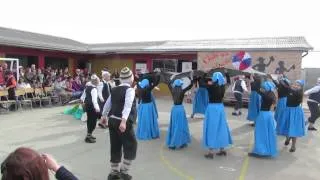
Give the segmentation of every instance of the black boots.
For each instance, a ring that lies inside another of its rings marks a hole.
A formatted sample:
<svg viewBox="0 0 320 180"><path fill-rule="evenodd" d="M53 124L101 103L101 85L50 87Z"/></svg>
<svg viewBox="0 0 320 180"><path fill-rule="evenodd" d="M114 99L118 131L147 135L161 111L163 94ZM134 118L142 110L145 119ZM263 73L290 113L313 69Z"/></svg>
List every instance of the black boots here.
<svg viewBox="0 0 320 180"><path fill-rule="evenodd" d="M85 142L88 143L95 143L96 142L96 138L93 136L88 134L85 139Z"/></svg>
<svg viewBox="0 0 320 180"><path fill-rule="evenodd" d="M132 176L131 175L120 172L113 172L108 175L108 180L131 180L132 178Z"/></svg>

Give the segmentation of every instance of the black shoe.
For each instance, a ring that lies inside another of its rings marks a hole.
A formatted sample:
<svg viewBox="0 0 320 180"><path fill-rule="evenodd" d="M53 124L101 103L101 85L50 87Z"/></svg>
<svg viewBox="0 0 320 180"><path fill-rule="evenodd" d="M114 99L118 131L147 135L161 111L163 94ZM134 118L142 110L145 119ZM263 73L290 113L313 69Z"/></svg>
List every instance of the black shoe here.
<svg viewBox="0 0 320 180"><path fill-rule="evenodd" d="M92 134L90 137L91 138L95 140L96 140L96 136L95 138Z"/></svg>
<svg viewBox="0 0 320 180"><path fill-rule="evenodd" d="M122 180L121 174L118 172L113 172L108 175L108 180Z"/></svg>
<svg viewBox="0 0 320 180"><path fill-rule="evenodd" d="M227 154L227 152L225 151L221 151L215 154L218 156L226 156Z"/></svg>
<svg viewBox="0 0 320 180"><path fill-rule="evenodd" d="M169 147L170 150L176 150L176 147Z"/></svg>
<svg viewBox="0 0 320 180"><path fill-rule="evenodd" d="M311 131L317 131L317 129L316 128L312 126L313 127L308 127L308 130Z"/></svg>
<svg viewBox="0 0 320 180"><path fill-rule="evenodd" d="M120 177L124 180L131 180L132 178L132 176L128 174L126 174L122 172L120 172Z"/></svg>
<svg viewBox="0 0 320 180"><path fill-rule="evenodd" d="M192 114L191 116L192 120L194 118L194 114Z"/></svg>
<svg viewBox="0 0 320 180"><path fill-rule="evenodd" d="M251 123L253 124L249 124L250 126L255 127L255 123Z"/></svg>
<svg viewBox="0 0 320 180"><path fill-rule="evenodd" d="M250 152L249 154L248 152L248 156L251 157L261 157L261 156L255 153Z"/></svg>
<svg viewBox="0 0 320 180"><path fill-rule="evenodd" d="M184 145L180 146L180 149L186 148L188 145L186 144L182 144Z"/></svg>
<svg viewBox="0 0 320 180"><path fill-rule="evenodd" d="M209 154L205 154L204 157L208 159L214 159L214 154L212 153L207 153Z"/></svg>
<svg viewBox="0 0 320 180"><path fill-rule="evenodd" d="M296 148L295 147L291 147L289 151L290 152L292 153L296 151Z"/></svg>
<svg viewBox="0 0 320 180"><path fill-rule="evenodd" d="M290 139L286 139L284 145L287 146L290 144Z"/></svg>
<svg viewBox="0 0 320 180"><path fill-rule="evenodd" d="M234 116L238 116L239 115L235 112L232 112L233 117Z"/></svg>
<svg viewBox="0 0 320 180"><path fill-rule="evenodd" d="M242 112L239 112L238 114L239 116L242 115Z"/></svg>
<svg viewBox="0 0 320 180"><path fill-rule="evenodd" d="M108 127L106 125L99 123L98 122L98 126L103 129L106 129Z"/></svg>
<svg viewBox="0 0 320 180"><path fill-rule="evenodd" d="M88 143L96 143L96 140L92 139L92 138L87 136L85 139L85 142Z"/></svg>

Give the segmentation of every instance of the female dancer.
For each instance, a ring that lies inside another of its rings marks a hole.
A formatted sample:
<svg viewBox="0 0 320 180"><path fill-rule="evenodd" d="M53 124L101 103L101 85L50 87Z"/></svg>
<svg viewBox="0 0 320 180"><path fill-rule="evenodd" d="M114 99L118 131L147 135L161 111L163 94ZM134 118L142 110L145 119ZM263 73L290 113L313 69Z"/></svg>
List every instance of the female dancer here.
<svg viewBox="0 0 320 180"><path fill-rule="evenodd" d="M262 84L262 88L257 92L260 94L262 101L260 111L258 117L256 118L255 129L255 140L254 147L252 153L249 153L250 156L266 156L275 157L277 154L277 144L276 127L276 123L274 119L273 114L271 110L272 104L273 106L276 102L276 96L274 92L272 91L275 91L275 86L272 82L268 81L266 81Z"/></svg>
<svg viewBox="0 0 320 180"><path fill-rule="evenodd" d="M212 77L212 81L207 86L209 97L209 104L206 111L203 129L203 146L209 150L205 157L209 159L213 159L214 155L213 149L220 149L220 152L217 153L217 155L222 155L226 156L226 152L224 148L232 144L232 140L227 122L223 104L222 102L225 92L225 80L223 75L219 72L215 72ZM228 73L226 75L228 79L228 82L230 82Z"/></svg>
<svg viewBox="0 0 320 180"><path fill-rule="evenodd" d="M301 105L303 97L303 91L304 81L302 80L298 80L294 83L293 83L289 89L289 93L288 93L286 106L287 106L283 113L281 114L277 127L278 134L286 136L285 146L289 145L291 140L292 140L292 144L290 150L290 152L295 152L296 148L296 143L297 137L301 137L305 135L305 124L304 113Z"/></svg>
<svg viewBox="0 0 320 180"><path fill-rule="evenodd" d="M148 79L144 79L137 84L138 92L139 95L141 100L141 104L139 105L138 112L138 123L137 130L136 135L137 133L137 138L141 140L148 140L158 138L160 137L160 133L158 123L158 116L156 110L155 104L152 102L153 100L151 92L155 86L157 86L160 78L157 78L155 82L150 83Z"/></svg>
<svg viewBox="0 0 320 180"><path fill-rule="evenodd" d="M193 112L191 116L192 119L196 113L203 114L205 114L206 109L209 102L208 93L208 92L206 88L206 83L205 76L198 78L195 83L196 87L198 87L198 89L196 91L195 98L194 96L193 103Z"/></svg>
<svg viewBox="0 0 320 180"><path fill-rule="evenodd" d="M287 78L281 77L279 80L279 82L273 81L276 84L277 88L278 95L279 99L277 104L274 116L276 121L278 122L279 120L280 115L283 113L286 107L287 99L287 95L289 91L290 86L290 82Z"/></svg>
<svg viewBox="0 0 320 180"><path fill-rule="evenodd" d="M261 103L261 97L258 93L259 89L260 91L261 81L261 77L257 76L258 75L253 75L251 81L251 91L249 103L248 107L248 111L247 120L252 121L253 123L252 125L256 124L255 123L255 121L259 114Z"/></svg>
<svg viewBox="0 0 320 180"><path fill-rule="evenodd" d="M191 82L192 80L190 76L190 85L184 88L182 87L183 83L184 82L180 79L176 79L173 83L171 81L168 85L169 88L171 92L174 103L174 106L172 107L170 120L170 124L168 128L168 133L166 139L166 144L170 149L183 148L187 146L187 144L191 142L188 123L185 111L184 106L182 105L185 93L192 88L193 84Z"/></svg>

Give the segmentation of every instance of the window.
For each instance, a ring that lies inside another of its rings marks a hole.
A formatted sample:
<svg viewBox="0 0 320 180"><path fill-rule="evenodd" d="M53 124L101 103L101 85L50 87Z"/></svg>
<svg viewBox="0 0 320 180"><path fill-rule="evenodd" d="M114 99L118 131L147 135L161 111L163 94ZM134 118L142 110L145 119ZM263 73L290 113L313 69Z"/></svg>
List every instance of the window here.
<svg viewBox="0 0 320 180"><path fill-rule="evenodd" d="M177 62L179 62L175 59L154 59L153 62L153 70L156 69L161 69L162 71L177 72Z"/></svg>

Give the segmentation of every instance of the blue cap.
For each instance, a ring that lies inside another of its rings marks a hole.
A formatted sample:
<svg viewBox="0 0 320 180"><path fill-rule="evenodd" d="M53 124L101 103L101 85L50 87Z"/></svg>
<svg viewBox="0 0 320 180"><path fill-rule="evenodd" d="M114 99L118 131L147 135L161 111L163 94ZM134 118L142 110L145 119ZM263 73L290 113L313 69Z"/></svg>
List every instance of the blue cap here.
<svg viewBox="0 0 320 180"><path fill-rule="evenodd" d="M225 84L225 80L223 74L220 72L217 72L213 73L212 77L212 81L215 82L217 82L219 86L221 86Z"/></svg>
<svg viewBox="0 0 320 180"><path fill-rule="evenodd" d="M149 80L147 79L143 79L143 80L139 82L139 86L142 88L144 88L148 86L149 86Z"/></svg>
<svg viewBox="0 0 320 180"><path fill-rule="evenodd" d="M299 85L304 86L305 82L304 80L296 80L296 83L301 84Z"/></svg>
<svg viewBox="0 0 320 180"><path fill-rule="evenodd" d="M181 79L177 79L173 82L173 86L176 87L181 87L183 85L183 81Z"/></svg>
<svg viewBox="0 0 320 180"><path fill-rule="evenodd" d="M266 91L273 91L276 87L274 83L270 81L266 81L262 84L262 88Z"/></svg>

